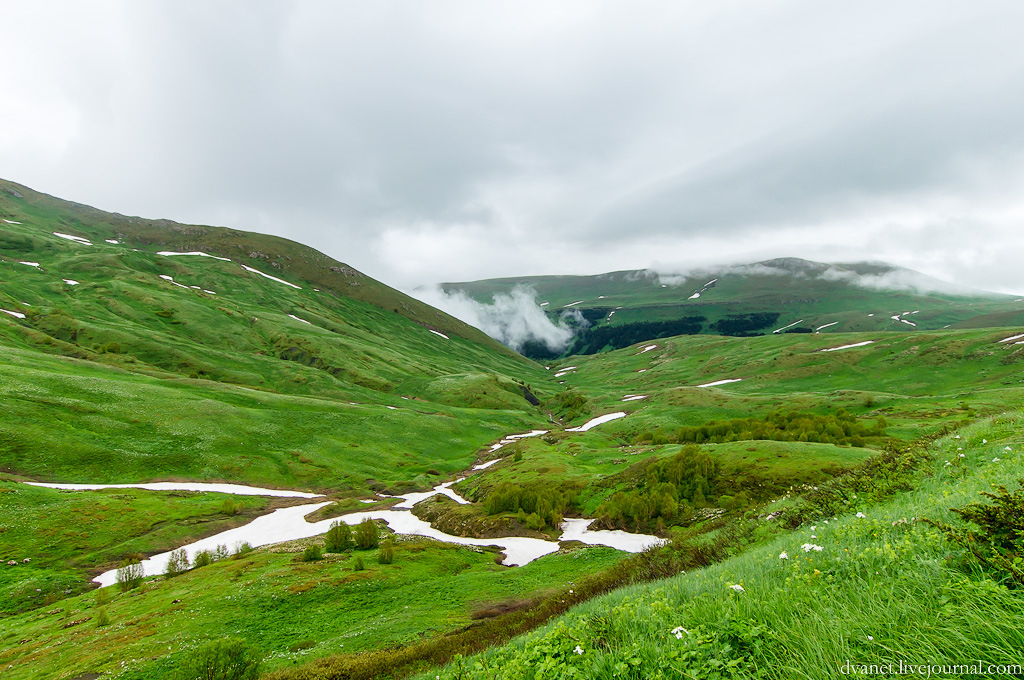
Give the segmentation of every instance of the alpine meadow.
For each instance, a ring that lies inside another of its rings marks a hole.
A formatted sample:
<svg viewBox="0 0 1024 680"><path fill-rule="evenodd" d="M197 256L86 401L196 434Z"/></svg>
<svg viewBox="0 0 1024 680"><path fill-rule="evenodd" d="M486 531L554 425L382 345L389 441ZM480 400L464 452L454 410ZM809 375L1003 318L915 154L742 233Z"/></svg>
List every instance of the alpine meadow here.
<svg viewBox="0 0 1024 680"><path fill-rule="evenodd" d="M941 664L932 677L1020 678L1024 529L1024 300L966 290L886 289L884 281L921 275L880 264L823 265L793 258L668 278L649 271L444 284L481 304L525 284L549 319L573 332L568 345L518 354L465 323L297 242L245 231L119 216L0 180L0 558L0 666L6 679L367 678L823 678L860 673L885 664Z"/></svg>

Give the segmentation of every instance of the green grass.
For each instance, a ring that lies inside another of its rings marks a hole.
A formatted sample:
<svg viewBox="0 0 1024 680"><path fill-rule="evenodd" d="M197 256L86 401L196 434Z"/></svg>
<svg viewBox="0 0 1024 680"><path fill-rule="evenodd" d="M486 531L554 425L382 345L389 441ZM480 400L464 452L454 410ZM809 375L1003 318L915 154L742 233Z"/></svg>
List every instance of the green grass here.
<svg viewBox="0 0 1024 680"><path fill-rule="evenodd" d="M421 677L486 678L499 669L501 678L581 677L590 678L816 678L839 677L843 663L951 664L976 661L1019 664L1024 638L1019 622L1024 606L1020 591L1006 588L997 574L984 572L971 555L921 519L959 523L951 508L979 500L979 493L1000 484L1015 488L1024 468L1023 414L1017 412L986 420L963 430L961 439L943 438L928 447L932 461L916 479L915 490L875 505L868 497L853 498L847 514L819 519L723 563L654 584L627 588L584 604L552 624L509 645ZM801 549L805 543L821 546L821 551ZM1019 677L992 673L983 677Z"/></svg>
<svg viewBox="0 0 1024 680"><path fill-rule="evenodd" d="M62 600L52 609L0 619L0 659L7 678L53 678L99 671L123 678L167 678L177 662L203 641L233 635L245 638L267 657L266 669L283 668L328 654L366 650L418 640L423 634L440 634L469 624L475 612L535 597L618 562L625 554L608 548L584 548L557 554L518 569L497 566L493 554L422 539L401 539L396 546L393 565L378 565L375 551L356 551L365 561L365 571L353 571L354 554L328 555L321 562L298 562L304 542L289 548L294 552L262 548L239 559L224 560L171 579L149 581L141 590L112 594L113 600L104 606L112 625L97 628L98 605L92 593ZM87 618L82 624L64 629L66 623Z"/></svg>
<svg viewBox="0 0 1024 680"><path fill-rule="evenodd" d="M20 566L3 566L4 598L0 605L0 615L46 605L63 599L65 592L80 593L95 586L88 581L103 571L114 568L126 557L138 553L148 555L161 552L169 546L185 544L248 522L255 516L282 504L280 500L257 497L236 497L218 493L156 492L133 489L113 489L83 492L61 491L0 480L0 563L16 560Z"/></svg>

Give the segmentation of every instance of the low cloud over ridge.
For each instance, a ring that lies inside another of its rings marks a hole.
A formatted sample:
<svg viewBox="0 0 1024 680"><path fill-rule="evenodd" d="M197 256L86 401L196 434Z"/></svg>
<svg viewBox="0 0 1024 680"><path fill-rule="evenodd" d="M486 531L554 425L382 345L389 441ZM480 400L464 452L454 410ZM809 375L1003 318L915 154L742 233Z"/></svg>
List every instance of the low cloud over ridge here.
<svg viewBox="0 0 1024 680"><path fill-rule="evenodd" d="M521 351L525 344L531 341L542 343L553 352L560 352L564 350L576 331L563 319L554 324L536 302L536 292L529 287L516 286L508 294L500 293L494 295L491 303L482 303L469 297L465 292L458 290L449 293L436 286L416 289L409 294L477 328L515 351ZM580 319L578 311L574 315Z"/></svg>

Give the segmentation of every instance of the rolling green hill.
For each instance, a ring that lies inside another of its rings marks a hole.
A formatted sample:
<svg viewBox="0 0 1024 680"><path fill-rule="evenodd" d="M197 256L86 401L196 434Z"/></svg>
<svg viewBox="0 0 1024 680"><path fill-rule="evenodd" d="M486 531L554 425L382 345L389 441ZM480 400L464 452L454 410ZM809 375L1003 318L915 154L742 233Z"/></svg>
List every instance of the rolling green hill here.
<svg viewBox="0 0 1024 680"><path fill-rule="evenodd" d="M441 284L446 292L462 291L479 302L488 303L495 294L506 293L518 285L536 290L538 302L553 320L574 309L585 319L590 328L580 331L564 353L582 354L623 347L637 342L682 334L744 335L780 332L858 332L887 330L898 331L1010 326L1024 324L1024 298L965 289L931 279L910 270L879 263L825 264L792 258L784 258L752 264L708 269L697 274L665 275L646 270L615 272L592 276L536 276ZM526 354L550 358L542 348L527 348Z"/></svg>

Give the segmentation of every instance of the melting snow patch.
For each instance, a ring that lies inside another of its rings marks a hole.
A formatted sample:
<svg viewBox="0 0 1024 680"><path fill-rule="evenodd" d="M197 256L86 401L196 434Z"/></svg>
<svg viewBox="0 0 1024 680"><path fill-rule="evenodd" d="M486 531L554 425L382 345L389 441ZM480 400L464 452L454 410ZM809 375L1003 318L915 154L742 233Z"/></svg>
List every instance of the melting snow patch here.
<svg viewBox="0 0 1024 680"><path fill-rule="evenodd" d="M165 280L176 286L181 287L187 290L190 290L188 286L179 283L174 281L172 276L166 275L159 275L160 278Z"/></svg>
<svg viewBox="0 0 1024 680"><path fill-rule="evenodd" d="M52 232L55 236L82 244L87 245L93 245L88 239L68 234L57 232Z"/></svg>
<svg viewBox="0 0 1024 680"><path fill-rule="evenodd" d="M1024 334L1019 334L1004 339L997 342L1004 343L1010 342L1024 338Z"/></svg>
<svg viewBox="0 0 1024 680"><path fill-rule="evenodd" d="M559 525L563 532L558 540L563 541L575 540L590 545L603 545L633 553L640 552L654 546L663 545L666 541L656 536L630 533L620 530L589 530L589 526L595 519L566 519Z"/></svg>
<svg viewBox="0 0 1024 680"><path fill-rule="evenodd" d="M544 307L542 306L546 306L550 303L548 302L543 302L538 306Z"/></svg>
<svg viewBox="0 0 1024 680"><path fill-rule="evenodd" d="M583 302L583 299L579 301L573 302L563 306L563 308L567 308L572 306L577 305Z"/></svg>
<svg viewBox="0 0 1024 680"><path fill-rule="evenodd" d="M724 379L726 380L721 380L699 385L696 387L701 388L711 387L742 381L744 379Z"/></svg>
<svg viewBox="0 0 1024 680"><path fill-rule="evenodd" d="M3 312L17 318L21 319L25 319L25 314L20 312L12 311L4 309L0 309L0 312Z"/></svg>
<svg viewBox="0 0 1024 680"><path fill-rule="evenodd" d="M440 332L431 329L427 329L434 334L447 340L451 338L448 336Z"/></svg>
<svg viewBox="0 0 1024 680"><path fill-rule="evenodd" d="M302 319L292 314L288 314L289 317L293 319L301 322L306 324L313 325L309 321Z"/></svg>
<svg viewBox="0 0 1024 680"><path fill-rule="evenodd" d="M689 297L688 299L695 299L700 297L700 292L696 292L690 296Z"/></svg>
<svg viewBox="0 0 1024 680"><path fill-rule="evenodd" d="M20 261L19 264L37 268L41 265L38 262Z"/></svg>
<svg viewBox="0 0 1024 680"><path fill-rule="evenodd" d="M775 334L779 333L803 321L803 319L799 320L778 329L772 332Z"/></svg>
<svg viewBox="0 0 1024 680"><path fill-rule="evenodd" d="M617 412L600 416L593 419L580 426L566 429L567 432L585 432L597 426L610 421L624 417L628 414L624 412Z"/></svg>
<svg viewBox="0 0 1024 680"><path fill-rule="evenodd" d="M636 354L641 354L645 353L654 349L657 349L658 345L654 344L646 346L639 352Z"/></svg>
<svg viewBox="0 0 1024 680"><path fill-rule="evenodd" d="M161 251L156 253L157 255L164 256L202 256L230 262L231 260L227 258L215 256L201 251L180 252L166 251Z"/></svg>
<svg viewBox="0 0 1024 680"><path fill-rule="evenodd" d="M243 264L240 266L245 270L250 272L255 273L263 277L286 285L297 289L301 290L301 287L289 282L283 280L279 278L269 275L258 270L247 266Z"/></svg>
<svg viewBox="0 0 1024 680"><path fill-rule="evenodd" d="M905 319L898 319L903 323L916 327L917 324Z"/></svg>
<svg viewBox="0 0 1024 680"><path fill-rule="evenodd" d="M62 279L64 283L70 286L80 285L79 284L79 282L75 280L67 279Z"/></svg>
<svg viewBox="0 0 1024 680"><path fill-rule="evenodd" d="M390 410L398 410L397 407L396 407L388 405L385 407Z"/></svg>
<svg viewBox="0 0 1024 680"><path fill-rule="evenodd" d="M105 239L105 243L106 242L110 244L118 245L120 243L118 240L114 239Z"/></svg>
<svg viewBox="0 0 1024 680"><path fill-rule="evenodd" d="M825 328L838 324L840 322L833 322L820 326L815 329L815 331L819 331Z"/></svg>
<svg viewBox="0 0 1024 680"><path fill-rule="evenodd" d="M621 401L625 402L645 399L648 397L645 395L626 395Z"/></svg>
<svg viewBox="0 0 1024 680"><path fill-rule="evenodd" d="M203 292L206 293L213 295L214 295L218 294L214 292L214 291L203 289Z"/></svg>
<svg viewBox="0 0 1024 680"><path fill-rule="evenodd" d="M187 483L165 482L117 484L66 484L26 482L33 486L76 491L88 490L136 488L159 491L174 491L213 492L237 495L309 498L321 497L324 495L285 490L270 489L234 484L206 483Z"/></svg>
<svg viewBox="0 0 1024 680"><path fill-rule="evenodd" d="M857 343L831 348L826 348L819 351L823 352L828 352L841 350L858 347L869 345L874 343L876 341L866 341Z"/></svg>
<svg viewBox="0 0 1024 680"><path fill-rule="evenodd" d="M470 469L475 470L482 470L487 468L493 465L502 460L502 458L499 458L474 466Z"/></svg>
<svg viewBox="0 0 1024 680"><path fill-rule="evenodd" d="M4 219L4 223L5 222L9 224L20 225L23 224L20 222Z"/></svg>

